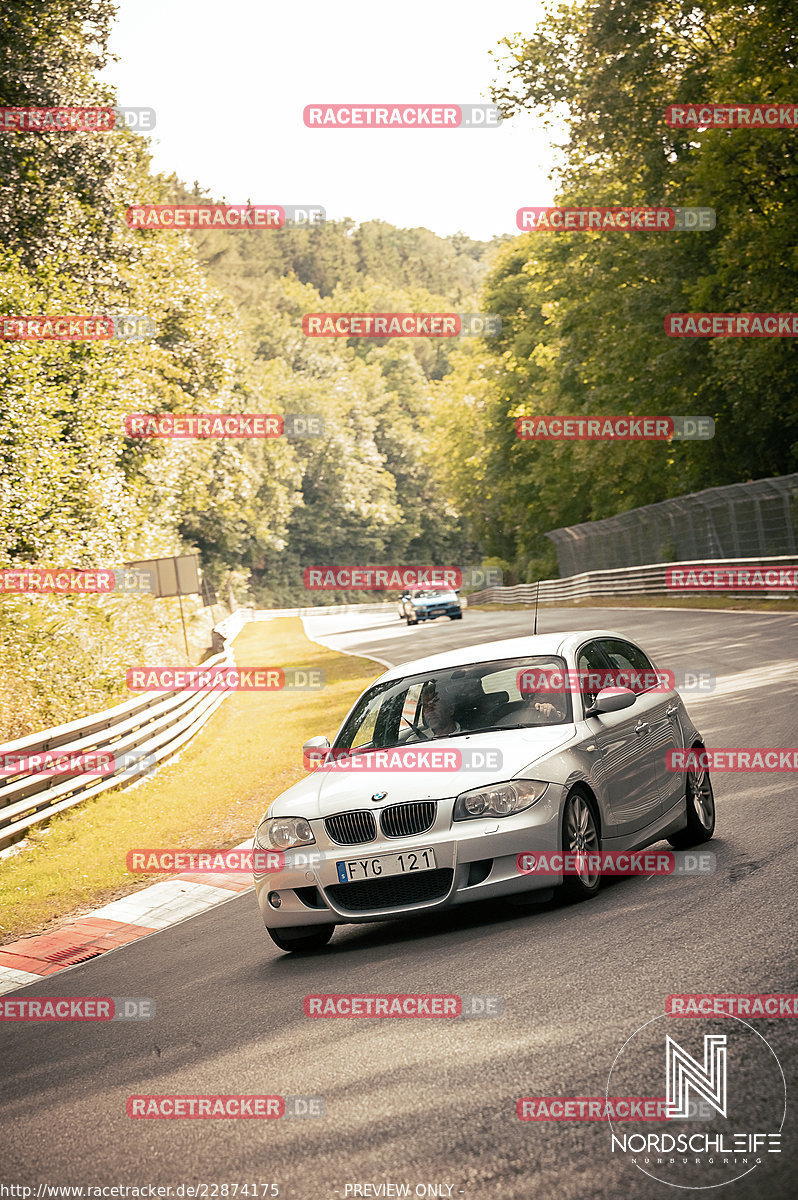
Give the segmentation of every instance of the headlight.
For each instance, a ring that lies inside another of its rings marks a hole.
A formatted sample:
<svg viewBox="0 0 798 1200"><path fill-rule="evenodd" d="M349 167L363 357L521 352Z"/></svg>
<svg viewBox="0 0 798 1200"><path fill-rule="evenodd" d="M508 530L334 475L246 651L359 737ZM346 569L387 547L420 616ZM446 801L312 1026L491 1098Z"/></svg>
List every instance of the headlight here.
<svg viewBox="0 0 798 1200"><path fill-rule="evenodd" d="M455 801L453 816L455 820L464 820L485 817L502 817L514 814L530 807L542 797L549 785L547 782L532 780L516 780L496 784L481 788L469 790L458 795Z"/></svg>
<svg viewBox="0 0 798 1200"><path fill-rule="evenodd" d="M255 836L255 843L262 848L267 849L285 850L296 846L310 844L315 842L310 825L305 818L293 817L277 817L273 818L265 817L258 826Z"/></svg>

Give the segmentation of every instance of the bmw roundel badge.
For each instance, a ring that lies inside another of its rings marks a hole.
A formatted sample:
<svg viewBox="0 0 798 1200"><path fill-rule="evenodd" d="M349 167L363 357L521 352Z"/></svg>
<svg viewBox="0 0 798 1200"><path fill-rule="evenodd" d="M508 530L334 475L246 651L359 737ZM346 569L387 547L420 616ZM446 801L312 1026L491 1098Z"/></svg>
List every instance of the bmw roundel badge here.
<svg viewBox="0 0 798 1200"><path fill-rule="evenodd" d="M387 796L388 793L385 791L378 791L373 794L371 798L373 802L378 802L384 800Z"/></svg>

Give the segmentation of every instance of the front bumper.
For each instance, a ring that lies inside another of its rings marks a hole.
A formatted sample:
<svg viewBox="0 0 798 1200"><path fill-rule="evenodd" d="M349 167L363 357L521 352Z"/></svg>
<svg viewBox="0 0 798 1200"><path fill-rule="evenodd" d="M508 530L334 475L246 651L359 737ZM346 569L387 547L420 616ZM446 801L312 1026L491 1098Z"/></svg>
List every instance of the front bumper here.
<svg viewBox="0 0 798 1200"><path fill-rule="evenodd" d="M510 818L491 818L452 822L453 798L437 801L436 819L428 832L400 838L380 837L366 844L344 846L333 843L327 835L323 819L310 821L317 844L286 852L283 871L254 875L255 889L263 921L267 928L381 921L452 907L466 902L555 887L563 877L519 875L516 856L525 851L554 851L560 848L561 804L565 789L552 782L543 797L529 809ZM340 883L336 863L347 860L399 853L428 848L434 849L436 869L366 882ZM268 899L274 892L280 896L280 908L274 908Z"/></svg>
<svg viewBox="0 0 798 1200"><path fill-rule="evenodd" d="M450 617L461 614L461 608L457 607L448 607L434 610L418 609L412 614L415 619L420 621L436 619L443 616Z"/></svg>

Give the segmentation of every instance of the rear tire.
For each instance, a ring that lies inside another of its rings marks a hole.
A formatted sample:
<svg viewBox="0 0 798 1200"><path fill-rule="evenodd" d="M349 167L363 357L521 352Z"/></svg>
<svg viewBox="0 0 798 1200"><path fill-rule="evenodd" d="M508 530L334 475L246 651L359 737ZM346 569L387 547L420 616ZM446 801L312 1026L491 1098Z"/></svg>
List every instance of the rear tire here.
<svg viewBox="0 0 798 1200"><path fill-rule="evenodd" d="M322 949L330 940L335 928L334 924L329 925L297 927L280 930L267 928L267 932L274 943L282 950L286 952L310 952Z"/></svg>
<svg viewBox="0 0 798 1200"><path fill-rule="evenodd" d="M676 849L686 849L709 841L713 836L715 828L715 809L714 794L708 769L689 770L686 779L686 802L687 826L668 838L669 843ZM692 747L699 752L704 747Z"/></svg>
<svg viewBox="0 0 798 1200"><path fill-rule="evenodd" d="M564 853L589 852L598 852L601 848L597 819L593 802L586 792L578 787L573 789L566 800L563 813L561 836L561 844ZM591 873L586 869L577 874L566 875L559 889L559 895L565 902L579 902L592 898L598 892L601 882L601 873Z"/></svg>

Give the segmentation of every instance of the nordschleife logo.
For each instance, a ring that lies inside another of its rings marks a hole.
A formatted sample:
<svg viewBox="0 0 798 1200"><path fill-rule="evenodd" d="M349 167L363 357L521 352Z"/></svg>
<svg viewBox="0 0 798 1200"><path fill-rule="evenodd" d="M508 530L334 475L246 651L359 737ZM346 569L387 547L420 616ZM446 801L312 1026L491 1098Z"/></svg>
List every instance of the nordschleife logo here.
<svg viewBox="0 0 798 1200"><path fill-rule="evenodd" d="M707 1190L735 1182L767 1162L780 1167L781 1132L786 1114L786 1086L783 1070L771 1045L748 1023L734 1016L682 1019L667 1015L651 1019L630 1036L615 1056L607 1081L606 1096L666 1096L662 1119L616 1122L609 1118L611 1155L622 1157L643 1173L667 1185L682 1189Z"/></svg>

